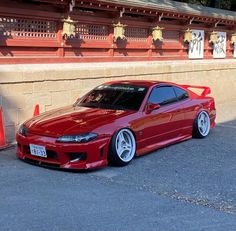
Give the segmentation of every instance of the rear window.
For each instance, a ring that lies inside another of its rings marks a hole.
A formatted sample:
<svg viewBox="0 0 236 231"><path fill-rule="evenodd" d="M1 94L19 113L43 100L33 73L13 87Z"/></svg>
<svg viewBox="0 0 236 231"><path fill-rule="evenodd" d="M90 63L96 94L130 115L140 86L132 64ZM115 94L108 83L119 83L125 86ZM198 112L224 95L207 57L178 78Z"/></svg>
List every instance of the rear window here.
<svg viewBox="0 0 236 231"><path fill-rule="evenodd" d="M174 87L174 90L177 96L178 100L183 100L188 98L189 97L187 91L184 90L178 87Z"/></svg>

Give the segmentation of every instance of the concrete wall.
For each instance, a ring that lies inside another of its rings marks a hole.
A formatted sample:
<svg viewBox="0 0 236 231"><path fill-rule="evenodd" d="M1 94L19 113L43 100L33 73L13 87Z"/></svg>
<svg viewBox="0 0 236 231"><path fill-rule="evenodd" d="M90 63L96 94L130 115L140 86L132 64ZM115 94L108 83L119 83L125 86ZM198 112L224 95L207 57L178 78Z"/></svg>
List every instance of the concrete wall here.
<svg viewBox="0 0 236 231"><path fill-rule="evenodd" d="M212 94L216 100L218 116L218 122L224 122L236 119L236 60L211 60L189 61L148 62L101 63L67 64L58 64L12 65L4 65L0 66L0 104L3 108L4 112L4 123L8 142L14 141L14 135L17 128L23 121L32 116L34 109L36 103L40 104L40 113L48 110L73 103L76 99L95 86L106 81L126 79L134 79L157 80L172 81L177 83L203 85L210 86L212 90Z"/></svg>

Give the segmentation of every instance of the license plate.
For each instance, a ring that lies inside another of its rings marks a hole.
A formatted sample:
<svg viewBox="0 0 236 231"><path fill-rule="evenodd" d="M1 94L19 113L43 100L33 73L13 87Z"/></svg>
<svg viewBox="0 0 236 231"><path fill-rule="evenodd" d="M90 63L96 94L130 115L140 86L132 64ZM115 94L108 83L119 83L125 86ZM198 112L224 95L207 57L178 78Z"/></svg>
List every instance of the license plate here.
<svg viewBox="0 0 236 231"><path fill-rule="evenodd" d="M31 155L33 155L46 158L47 157L46 148L43 146L38 145L30 144L30 151Z"/></svg>

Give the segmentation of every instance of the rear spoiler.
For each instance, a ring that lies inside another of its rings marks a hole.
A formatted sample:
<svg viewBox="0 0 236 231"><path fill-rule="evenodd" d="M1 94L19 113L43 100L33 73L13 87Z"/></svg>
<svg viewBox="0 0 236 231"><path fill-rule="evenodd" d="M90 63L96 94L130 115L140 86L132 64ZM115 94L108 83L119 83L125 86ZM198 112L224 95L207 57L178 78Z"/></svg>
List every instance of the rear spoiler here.
<svg viewBox="0 0 236 231"><path fill-rule="evenodd" d="M194 88L198 89L202 89L203 90L201 94L202 97L204 97L210 94L211 94L211 90L210 87L202 86L187 85L180 85L183 87L187 89L191 88L195 89Z"/></svg>

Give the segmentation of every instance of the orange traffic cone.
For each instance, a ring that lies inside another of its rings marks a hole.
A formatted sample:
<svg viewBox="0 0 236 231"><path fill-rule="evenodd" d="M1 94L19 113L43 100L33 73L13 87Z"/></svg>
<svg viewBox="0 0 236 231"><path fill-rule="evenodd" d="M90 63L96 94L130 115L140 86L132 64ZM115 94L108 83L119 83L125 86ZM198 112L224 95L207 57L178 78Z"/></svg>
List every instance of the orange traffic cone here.
<svg viewBox="0 0 236 231"><path fill-rule="evenodd" d="M9 145L6 143L5 131L3 121L3 111L1 106L0 109L0 150L5 148Z"/></svg>
<svg viewBox="0 0 236 231"><path fill-rule="evenodd" d="M36 104L35 107L33 116L35 117L35 116L39 115L39 104Z"/></svg>

